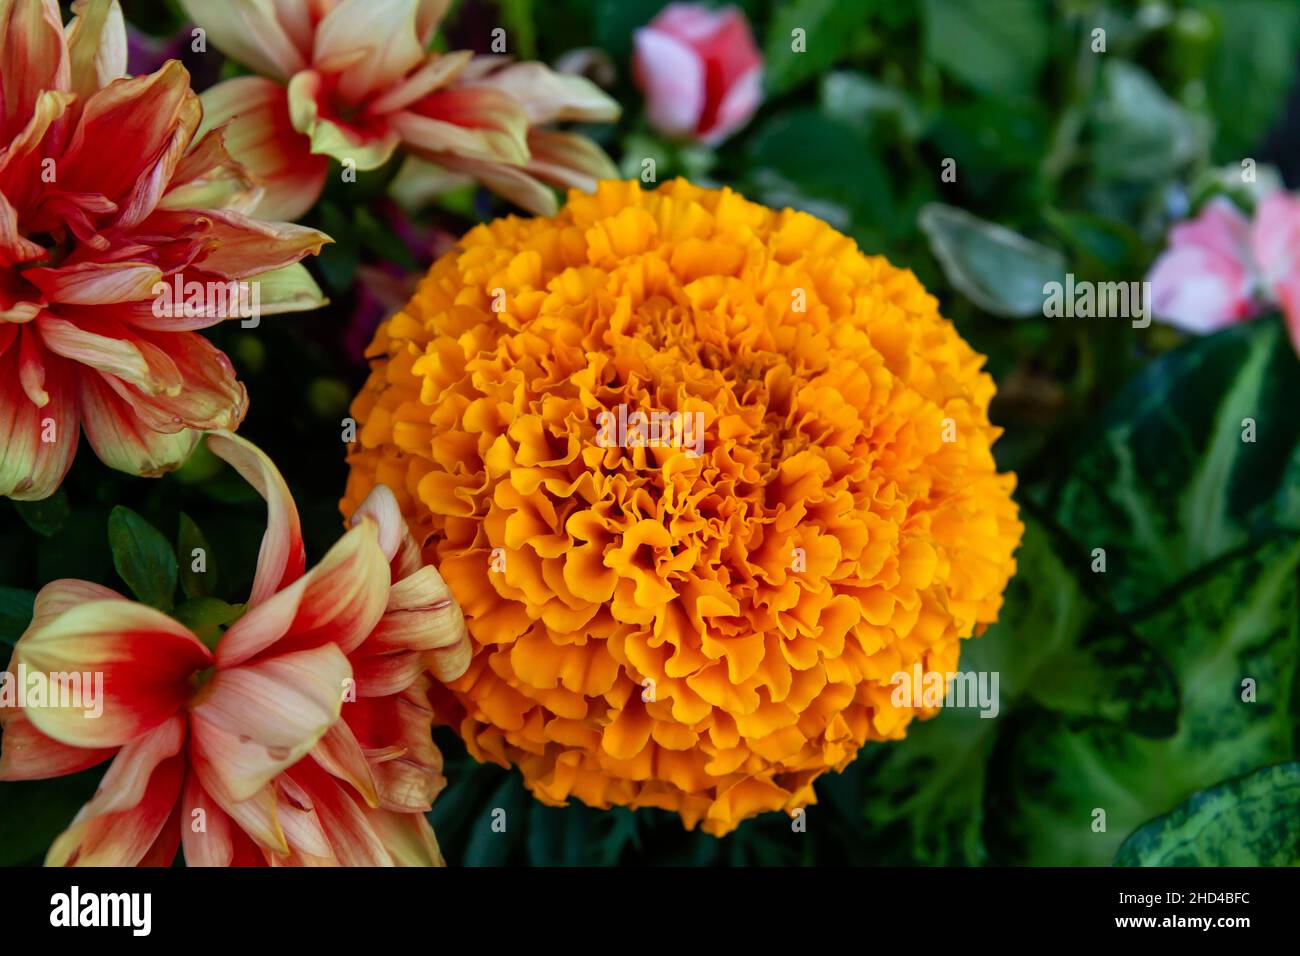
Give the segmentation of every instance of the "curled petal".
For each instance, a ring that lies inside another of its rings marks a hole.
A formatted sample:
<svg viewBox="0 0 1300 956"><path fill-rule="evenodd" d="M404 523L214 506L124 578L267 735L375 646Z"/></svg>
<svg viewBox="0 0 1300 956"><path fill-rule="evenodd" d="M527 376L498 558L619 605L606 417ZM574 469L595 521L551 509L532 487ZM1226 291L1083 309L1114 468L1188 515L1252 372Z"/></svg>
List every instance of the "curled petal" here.
<svg viewBox="0 0 1300 956"><path fill-rule="evenodd" d="M529 134L530 160L526 167L529 173L557 187L580 189L587 192L593 192L599 180L617 178L618 172L612 161L600 147L585 137L574 134L534 128Z"/></svg>
<svg viewBox="0 0 1300 956"><path fill-rule="evenodd" d="M292 221L304 214L321 195L328 169L328 157L311 153L311 138L294 128L289 112L288 93L284 86L260 77L240 77L220 83L203 93L204 119L202 130L221 130L226 148L262 186L263 194L252 212L262 219Z"/></svg>
<svg viewBox="0 0 1300 956"><path fill-rule="evenodd" d="M426 154L438 162L436 155L449 154L472 160L513 164L522 164L528 160L527 138L529 121L523 106L512 96L502 91L481 85L463 85L431 93L390 118L391 127L409 147Z"/></svg>
<svg viewBox="0 0 1300 956"><path fill-rule="evenodd" d="M22 708L0 708L0 724L3 728L3 734L0 738L0 781L24 781L53 778L75 773L101 763L113 756L116 751L111 748L84 748L67 746L37 730L27 718Z"/></svg>
<svg viewBox="0 0 1300 956"><path fill-rule="evenodd" d="M197 268L230 279L244 279L296 263L306 256L317 254L325 243L332 241L325 234L307 227L252 218L234 211L206 211L203 216L211 221L206 237L211 242L211 250L194 261Z"/></svg>
<svg viewBox="0 0 1300 956"><path fill-rule="evenodd" d="M131 405L120 397L101 375L88 371L79 377L80 404L86 436L97 456L109 467L131 474L155 477L174 470L186 461L201 436L199 432L189 429L169 433L157 431L144 424Z"/></svg>
<svg viewBox="0 0 1300 956"><path fill-rule="evenodd" d="M619 103L584 76L558 73L541 63L528 62L514 64L494 72L479 83L507 93L521 104L531 124L544 124L562 121L593 123L617 121L621 113Z"/></svg>
<svg viewBox="0 0 1300 956"><path fill-rule="evenodd" d="M23 389L21 349L10 347L0 357L0 494L18 500L42 500L56 491L73 460L80 434L78 409L71 375L66 362L53 356L45 355L42 386L46 401L38 407ZM34 334L25 330L19 333L25 338Z"/></svg>
<svg viewBox="0 0 1300 956"><path fill-rule="evenodd" d="M185 739L185 721L179 716L175 716L123 747L111 764L92 801L85 806L69 828L54 841L45 860L47 866L136 866L153 847L162 828L171 817L180 793L184 775L184 759L178 756Z"/></svg>
<svg viewBox="0 0 1300 956"><path fill-rule="evenodd" d="M14 666L24 665L29 674L43 674L50 687L49 699L38 705L29 699L25 712L39 731L72 747L99 748L122 746L163 723L182 709L191 692L190 676L211 664L211 654L186 628L163 613L132 602L111 599L85 602L44 619L26 632L14 651ZM77 697L56 696L55 687L62 675L78 679L82 693Z"/></svg>
<svg viewBox="0 0 1300 956"><path fill-rule="evenodd" d="M371 522L363 522L334 545L319 565L285 589L255 606L226 631L217 649L219 667L233 667L276 645L277 653L335 643L346 655L367 638L384 612L391 576L385 556L378 546L376 526Z"/></svg>
<svg viewBox="0 0 1300 956"><path fill-rule="evenodd" d="M257 73L282 82L307 66L306 52L298 47L277 14L278 3L274 0L225 0L215 3L210 0L181 0L181 4L190 20L207 32L209 41L227 55ZM300 5L294 2L283 6L290 7Z"/></svg>
<svg viewBox="0 0 1300 956"><path fill-rule="evenodd" d="M232 466L254 487L268 504L268 522L259 553L255 579L248 603L250 608L261 604L277 592L298 580L305 570L305 554L299 517L291 494L280 472L263 452L250 442L232 433L219 431L206 437L209 449Z"/></svg>
<svg viewBox="0 0 1300 956"><path fill-rule="evenodd" d="M198 127L202 115L198 97L190 90L188 73L178 61L170 61L152 75L117 80L90 97L83 106L81 117L59 168L59 186L66 192L102 195L118 206L115 223L123 228L142 222L155 208ZM113 163L105 163L104 156L118 157Z"/></svg>
<svg viewBox="0 0 1300 956"><path fill-rule="evenodd" d="M312 63L324 71L339 74L338 93L347 103L359 103L375 91L388 88L420 62L424 52L417 22L420 4L417 0L343 0L328 13L316 28Z"/></svg>
<svg viewBox="0 0 1300 956"><path fill-rule="evenodd" d="M32 115L37 99L47 90L67 91L70 87L70 72L59 5L53 0L29 0L21 2L0 3L0 74L4 79L4 95L0 103L0 142L9 143Z"/></svg>
<svg viewBox="0 0 1300 956"><path fill-rule="evenodd" d="M219 669L190 706L194 752L211 771L202 782L214 795L238 802L251 799L281 772L303 759L338 719L351 670L345 656L334 645L326 644L314 649L285 654L233 668Z"/></svg>
<svg viewBox="0 0 1300 956"><path fill-rule="evenodd" d="M149 298L155 285L163 278L157 266L145 263L122 262L116 263L84 262L52 268L40 267L26 270L24 276L51 300L70 305L98 305L136 301Z"/></svg>
<svg viewBox="0 0 1300 956"><path fill-rule="evenodd" d="M78 0L73 6L74 18L67 27L72 91L83 100L112 81L126 76L127 70L128 48L125 22L118 0Z"/></svg>

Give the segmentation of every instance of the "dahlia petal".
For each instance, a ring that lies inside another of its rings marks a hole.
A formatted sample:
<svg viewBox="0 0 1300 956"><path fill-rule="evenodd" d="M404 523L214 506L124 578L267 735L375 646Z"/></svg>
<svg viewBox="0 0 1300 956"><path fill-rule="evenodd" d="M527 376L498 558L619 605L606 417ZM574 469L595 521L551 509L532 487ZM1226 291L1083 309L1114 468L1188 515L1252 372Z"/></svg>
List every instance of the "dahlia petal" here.
<svg viewBox="0 0 1300 956"><path fill-rule="evenodd" d="M192 772L186 775L181 801L182 815L181 833L186 866L226 867L232 865L235 856L234 835L236 829L231 820L203 787L196 774Z"/></svg>
<svg viewBox="0 0 1300 956"><path fill-rule="evenodd" d="M536 178L520 167L506 164L463 159L455 154L447 153L429 157L437 164L449 170L464 172L499 195L533 214L543 216L554 215L558 207L554 193Z"/></svg>
<svg viewBox="0 0 1300 956"><path fill-rule="evenodd" d="M371 830L383 845L394 866L403 867L441 867L446 865L434 832L426 817L421 813L395 812L385 809L374 810L363 807L362 812L367 819Z"/></svg>
<svg viewBox="0 0 1300 956"><path fill-rule="evenodd" d="M125 21L118 0L78 0L73 7L74 18L67 27L72 91L83 100L112 81L127 76L128 47Z"/></svg>
<svg viewBox="0 0 1300 956"><path fill-rule="evenodd" d="M366 522L346 533L316 566L287 588L256 605L225 632L217 650L219 667L236 666L276 644L278 652L333 643L346 654L351 652L367 638L383 614L390 586L390 572L372 523Z"/></svg>
<svg viewBox="0 0 1300 956"><path fill-rule="evenodd" d="M248 602L250 608L261 604L277 592L301 578L305 568L305 554L299 517L291 494L282 476L267 456L253 444L232 433L215 433L206 437L209 449L233 467L254 487L268 504L268 523L260 549L253 587Z"/></svg>
<svg viewBox="0 0 1300 956"><path fill-rule="evenodd" d="M59 168L59 182L65 192L102 195L119 206L116 223L124 228L141 222L155 208L201 121L201 105L190 88L188 74L178 61L170 61L152 75L117 80L91 96L83 105L81 116ZM119 157L115 163L105 164L106 154Z"/></svg>
<svg viewBox="0 0 1300 956"><path fill-rule="evenodd" d="M366 698L344 706L344 719L365 753L371 776L377 787L380 805L387 809L405 812L427 812L446 784L441 753L430 737L434 714L428 704L429 678L423 678L402 694L383 698Z"/></svg>
<svg viewBox="0 0 1300 956"><path fill-rule="evenodd" d="M98 374L87 372L79 377L80 404L86 436L97 456L109 467L130 474L155 477L174 470L187 460L201 436L197 431L186 429L171 433L160 432L146 426L127 402Z"/></svg>
<svg viewBox="0 0 1300 956"><path fill-rule="evenodd" d="M417 28L418 0L344 0L327 13L316 27L312 62L324 71L338 74L338 93L346 102L359 103L374 92L391 86L421 61L424 49Z"/></svg>
<svg viewBox="0 0 1300 956"><path fill-rule="evenodd" d="M110 386L133 409L145 426L161 432L171 433L190 428L204 431L238 427L247 409L247 395L243 385L237 381L228 358L202 336L193 332L179 332L167 335L164 341L166 353L149 338L158 334L137 328L137 340L143 349L158 353L171 366L177 385L165 389L145 392L115 377L104 378Z"/></svg>
<svg viewBox="0 0 1300 956"><path fill-rule="evenodd" d="M206 129L208 117L205 109L205 122L199 133L196 145L182 157L158 206L159 210L173 211L178 210L226 209L252 214L265 192L255 181L249 170L232 156L225 143L229 127Z"/></svg>
<svg viewBox="0 0 1300 956"><path fill-rule="evenodd" d="M204 121L201 131L221 129L225 147L261 185L264 192L253 210L245 210L263 219L293 221L313 206L323 190L329 163L328 157L312 154L310 138L294 128L289 111L288 91L281 85L260 77L240 77L217 84L203 93Z"/></svg>
<svg viewBox="0 0 1300 956"><path fill-rule="evenodd" d="M546 182L563 189L574 188L593 193L599 180L617 178L617 169L604 150L587 138L576 134L535 129L530 131L528 140L531 157L526 167L529 173Z"/></svg>
<svg viewBox="0 0 1300 956"><path fill-rule="evenodd" d="M306 54L295 43L277 15L277 9L295 5L271 0L227 0L218 4L207 0L181 0L181 4L190 20L206 31L210 43L254 72L281 82L308 66Z"/></svg>
<svg viewBox="0 0 1300 956"><path fill-rule="evenodd" d="M45 861L47 866L135 866L152 848L162 828L170 818L180 793L184 775L184 759L177 757L185 741L185 720L176 715L123 747L109 767L92 801L84 806L71 826L53 841Z"/></svg>
<svg viewBox="0 0 1300 956"><path fill-rule="evenodd" d="M493 73L479 83L507 93L521 104L530 124L544 124L562 121L593 123L618 121L621 111L619 103L584 76L559 73L540 63L527 62L510 65Z"/></svg>
<svg viewBox="0 0 1300 956"><path fill-rule="evenodd" d="M379 544L387 559L392 563L409 532L394 495L387 486L377 485L370 493L354 513L348 523L351 528L367 517L376 524Z"/></svg>
<svg viewBox="0 0 1300 956"><path fill-rule="evenodd" d="M17 212L4 194L0 192L0 262L7 265L41 259L46 253L45 249L37 243L23 236L19 230Z"/></svg>
<svg viewBox="0 0 1300 956"><path fill-rule="evenodd" d="M451 154L467 159L518 165L527 162L529 156L527 142L529 119L521 104L507 93L482 85L462 85L432 92L389 118L390 126L410 148L427 153L436 161L439 154Z"/></svg>
<svg viewBox="0 0 1300 956"><path fill-rule="evenodd" d="M1169 233L1168 240L1171 247L1197 246L1213 252L1225 258L1244 262L1247 257L1251 224L1234 203L1225 197L1219 196L1207 202L1197 217L1174 224Z"/></svg>
<svg viewBox="0 0 1300 956"><path fill-rule="evenodd" d="M154 287L162 280L162 272L155 265L128 262L112 263L84 262L55 268L41 267L26 270L23 275L51 300L70 305L98 305L141 300L151 298Z"/></svg>
<svg viewBox="0 0 1300 956"><path fill-rule="evenodd" d="M110 599L84 602L45 619L26 632L14 651L14 665L25 665L28 673L76 675L85 689L72 706L59 706L63 701L51 699L37 707L29 700L25 710L33 725L44 734L73 747L100 748L121 746L159 726L179 711L190 695L190 676L211 664L211 654L187 629L160 611L127 601Z"/></svg>
<svg viewBox="0 0 1300 956"><path fill-rule="evenodd" d="M74 457L80 433L78 409L70 374L62 360L46 361L42 387L49 400L42 408L35 405L24 392L20 369L20 349L9 348L0 358L0 494L18 500L41 500L53 494L61 483ZM35 334L25 330L20 333L23 337Z"/></svg>
<svg viewBox="0 0 1300 956"><path fill-rule="evenodd" d="M314 229L289 223L269 222L231 211L207 211L203 214L212 221L207 235L212 244L212 250L196 259L195 265L202 270L230 279L245 279L294 264L306 256L318 253L324 244L331 241L328 236Z"/></svg>
<svg viewBox="0 0 1300 956"><path fill-rule="evenodd" d="M364 753L346 720L340 720L333 725L311 752L312 758L327 772L352 786L368 805L376 807L380 804L376 786Z"/></svg>
<svg viewBox="0 0 1300 956"><path fill-rule="evenodd" d="M351 797L347 786L310 761L306 761L290 770L289 776L307 794L328 838L338 864L344 866L393 866L393 860L380 834L371 826L370 819L359 804Z"/></svg>
<svg viewBox="0 0 1300 956"><path fill-rule="evenodd" d="M116 751L111 748L84 748L68 746L40 732L27 718L22 708L0 708L0 724L3 728L3 734L0 738L0 781L26 781L52 778L72 774L99 764L113 756Z"/></svg>
<svg viewBox="0 0 1300 956"><path fill-rule="evenodd" d="M193 745L220 784L222 794L235 801L248 800L270 783L275 776L300 761L338 720L351 667L338 647L327 645L218 670L190 708Z"/></svg>
<svg viewBox="0 0 1300 956"><path fill-rule="evenodd" d="M43 626L65 612L85 603L95 601L117 601L128 602L127 598L112 589L91 582L74 579L58 579L44 586L36 595L32 619L27 630Z"/></svg>
<svg viewBox="0 0 1300 956"><path fill-rule="evenodd" d="M46 347L56 354L81 364L127 381L141 389L155 390L152 371L140 347L128 340L98 334L47 313L37 320L36 324Z"/></svg>
<svg viewBox="0 0 1300 956"><path fill-rule="evenodd" d="M434 91L451 84L461 75L474 56L473 51L455 51L443 54L432 54L421 67L373 101L371 108L375 113L384 114L399 111Z"/></svg>
<svg viewBox="0 0 1300 956"><path fill-rule="evenodd" d="M70 87L70 74L61 15L56 0L8 0L0 4L0 74L4 79L4 93L0 107L0 142L9 143L32 116L37 99L47 90L68 91Z"/></svg>
<svg viewBox="0 0 1300 956"><path fill-rule="evenodd" d="M55 90L47 90L38 95L29 123L0 151L0 192L4 201L0 205L0 250L9 250L8 258L15 262L43 258L47 253L40 245L18 236L14 208L30 209L39 197L42 186L41 165L46 158L43 147L47 134L62 122L76 98L72 93Z"/></svg>
<svg viewBox="0 0 1300 956"><path fill-rule="evenodd" d="M321 115L321 103L323 80L319 73L309 70L295 75L289 84L288 91L290 117L294 128L309 137L311 153L329 156L343 162L351 161L361 171L379 168L392 157L402 137L394 130L383 126L376 129L354 126Z"/></svg>

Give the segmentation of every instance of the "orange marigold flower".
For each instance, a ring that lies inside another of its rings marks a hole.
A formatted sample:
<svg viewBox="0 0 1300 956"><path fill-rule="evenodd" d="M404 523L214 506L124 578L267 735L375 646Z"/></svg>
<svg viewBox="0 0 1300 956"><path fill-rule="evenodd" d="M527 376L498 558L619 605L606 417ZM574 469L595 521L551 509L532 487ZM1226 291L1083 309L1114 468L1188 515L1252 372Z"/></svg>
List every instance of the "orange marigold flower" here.
<svg viewBox="0 0 1300 956"><path fill-rule="evenodd" d="M998 473L989 447L1000 433L986 415L995 384L919 282L808 214L766 209L729 190L709 191L678 180L646 193L635 183L604 182L594 196L574 192L554 220L506 218L476 228L434 265L411 302L380 329L370 351L374 372L352 408L361 423L342 509L350 514L377 482L392 487L428 562L436 564L465 611L475 651L468 673L447 688L460 707L459 730L476 758L517 766L542 802L663 807L719 836L757 812L809 805L818 775L847 765L865 741L903 738L911 718L935 712L892 699L897 671L955 671L960 642L996 619L1022 530L1011 494L1015 476Z"/></svg>
<svg viewBox="0 0 1300 956"><path fill-rule="evenodd" d="M137 474L156 474L174 468L188 456L203 430L239 427L248 399L227 357L194 331L234 316L251 319L250 304L264 314L317 307L324 299L299 260L318 251L328 237L312 229L249 218L262 192L226 151L220 129L198 136L203 111L181 63L172 60L152 75L126 78L126 34L117 0L78 0L65 33L56 0L0 0L0 390L0 495L27 500L46 498L58 488L74 457L81 428L99 457L111 467Z"/></svg>

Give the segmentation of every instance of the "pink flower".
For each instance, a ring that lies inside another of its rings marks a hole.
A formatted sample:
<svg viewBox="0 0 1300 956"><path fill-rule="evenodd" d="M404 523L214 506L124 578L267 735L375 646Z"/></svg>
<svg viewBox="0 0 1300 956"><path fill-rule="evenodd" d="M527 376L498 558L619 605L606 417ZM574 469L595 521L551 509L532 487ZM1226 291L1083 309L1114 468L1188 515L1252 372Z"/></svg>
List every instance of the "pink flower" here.
<svg viewBox="0 0 1300 956"><path fill-rule="evenodd" d="M716 146L751 119L761 100L762 60L743 12L732 6L714 10L698 4L678 3L666 7L649 25L635 32L634 67L637 83L646 95L649 121L661 134L698 140Z"/></svg>
<svg viewBox="0 0 1300 956"><path fill-rule="evenodd" d="M1293 342L1300 352L1300 199L1281 191L1269 194L1259 203L1253 220L1248 220L1229 199L1217 198L1206 205L1197 217L1177 225L1170 231L1168 249L1156 260L1149 274L1153 310L1157 318L1182 330L1203 335L1249 318L1268 306L1280 306Z"/></svg>

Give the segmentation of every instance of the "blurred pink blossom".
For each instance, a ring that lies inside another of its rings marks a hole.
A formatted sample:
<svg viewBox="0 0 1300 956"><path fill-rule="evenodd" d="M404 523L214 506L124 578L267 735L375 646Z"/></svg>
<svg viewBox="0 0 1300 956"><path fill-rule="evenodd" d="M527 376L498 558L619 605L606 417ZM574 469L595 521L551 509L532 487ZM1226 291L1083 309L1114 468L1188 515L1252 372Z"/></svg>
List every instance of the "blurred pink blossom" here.
<svg viewBox="0 0 1300 956"><path fill-rule="evenodd" d="M1168 248L1157 259L1149 273L1153 310L1158 319L1190 333L1206 334L1244 320L1271 306L1281 307L1291 339L1300 353L1300 199L1280 190L1263 197L1250 220L1230 201L1220 196L1206 205L1198 216L1171 228Z"/></svg>
<svg viewBox="0 0 1300 956"><path fill-rule="evenodd" d="M675 3L668 6L646 26L635 32L634 70L637 83L646 96L648 119L654 128L665 135L699 140L709 145L717 145L745 124L760 105L763 62L746 18L740 10L730 6L715 10L695 3Z"/></svg>

